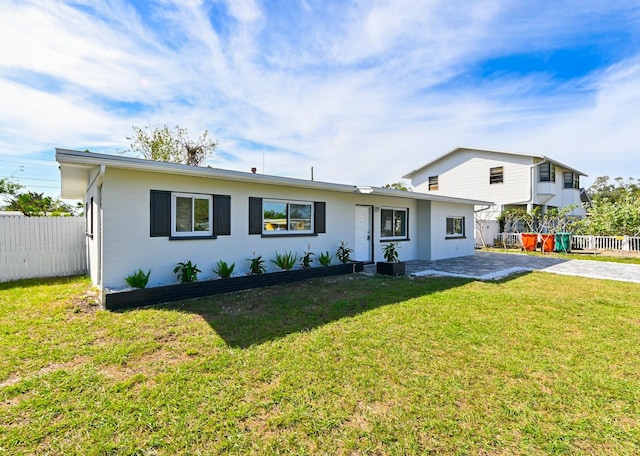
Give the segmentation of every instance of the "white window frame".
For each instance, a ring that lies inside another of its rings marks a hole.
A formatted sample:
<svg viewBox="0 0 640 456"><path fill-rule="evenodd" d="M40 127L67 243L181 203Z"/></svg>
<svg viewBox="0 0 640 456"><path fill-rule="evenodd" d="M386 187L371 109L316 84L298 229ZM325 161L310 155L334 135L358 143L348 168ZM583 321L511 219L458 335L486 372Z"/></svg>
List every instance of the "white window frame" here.
<svg viewBox="0 0 640 456"><path fill-rule="evenodd" d="M171 237L213 237L213 195L207 194L171 192ZM208 202L208 221L209 229L206 231L194 231L193 227L195 224L194 216L195 204L192 204L192 231L177 231L176 228L177 204L177 198L191 198L192 200L199 199L206 199Z"/></svg>
<svg viewBox="0 0 640 456"><path fill-rule="evenodd" d="M567 171L563 172L563 188L566 189L579 189L579 175L580 174L572 172ZM570 186L567 186L567 176L570 175L571 179Z"/></svg>
<svg viewBox="0 0 640 456"><path fill-rule="evenodd" d="M303 235L314 234L315 222L315 202L284 199L264 198L262 204L262 231L263 235L271 235L275 236L280 235ZM265 228L266 223L264 216L265 206L270 203L286 204L286 221L284 226L279 225L270 230ZM310 207L310 229L306 230L302 229L291 229L291 205L304 205Z"/></svg>
<svg viewBox="0 0 640 456"><path fill-rule="evenodd" d="M504 183L504 166L497 166L493 167L490 167L489 185L493 185L500 184Z"/></svg>
<svg viewBox="0 0 640 456"><path fill-rule="evenodd" d="M447 238L461 238L465 237L465 216L458 216L450 215L446 217L445 226L445 234ZM460 234L455 232L455 223L453 224L454 232L449 233L449 220L461 220L460 226L461 230Z"/></svg>
<svg viewBox="0 0 640 456"><path fill-rule="evenodd" d="M538 165L539 182L547 182L556 183L556 167L554 163L547 162L543 162ZM548 167L548 179L542 179L542 167Z"/></svg>
<svg viewBox="0 0 640 456"><path fill-rule="evenodd" d="M380 241L395 240L405 240L409 239L409 235L408 216L409 211L408 208L388 207L380 207ZM395 216L396 212L404 212L405 215L404 220L405 232L403 235L383 236L382 232L383 228L382 223L383 225L382 215L383 211L388 211L386 210L393 211L392 217L392 221L395 220Z"/></svg>

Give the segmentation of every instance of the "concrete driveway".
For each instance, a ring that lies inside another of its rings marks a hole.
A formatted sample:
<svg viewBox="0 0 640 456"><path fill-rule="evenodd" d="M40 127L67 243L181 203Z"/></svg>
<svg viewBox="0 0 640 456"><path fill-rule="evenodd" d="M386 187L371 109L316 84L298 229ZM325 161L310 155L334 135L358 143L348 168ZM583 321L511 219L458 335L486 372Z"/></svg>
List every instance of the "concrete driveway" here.
<svg viewBox="0 0 640 456"><path fill-rule="evenodd" d="M566 275L640 283L640 265L584 260L567 260L559 258L531 256L515 253L505 253L476 251L475 255L444 260L428 261L410 261L406 263L407 274L417 276L433 275L462 277L483 280L490 280L497 279L520 272L540 271Z"/></svg>

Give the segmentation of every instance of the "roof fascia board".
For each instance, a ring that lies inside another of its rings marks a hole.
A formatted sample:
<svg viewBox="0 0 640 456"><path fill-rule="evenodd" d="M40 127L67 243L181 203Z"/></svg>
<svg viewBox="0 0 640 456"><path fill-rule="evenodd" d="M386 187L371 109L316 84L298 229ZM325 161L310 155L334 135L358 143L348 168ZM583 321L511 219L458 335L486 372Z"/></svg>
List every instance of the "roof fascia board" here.
<svg viewBox="0 0 640 456"><path fill-rule="evenodd" d="M304 188L318 189L352 193L356 191L356 186L284 177L213 168L163 162L135 158L60 149L56 149L56 159L59 163L67 165L84 165L93 166L104 165L108 167L165 173L170 174L189 175L189 176L258 183Z"/></svg>
<svg viewBox="0 0 640 456"><path fill-rule="evenodd" d="M213 168L153 161L143 159L62 149L56 148L56 159L61 165L75 167L97 167L101 165L117 168L157 172L168 174L190 175L196 177L211 178L256 183L333 191L349 193L367 194L400 198L476 205L487 204L494 204L484 201L459 198L376 187L359 187L352 185L303 180L294 178L282 177Z"/></svg>
<svg viewBox="0 0 640 456"><path fill-rule="evenodd" d="M385 196L392 197L434 201L450 203L466 204L481 205L492 205L495 203L486 201L437 195L427 193L389 189L382 187L358 187L359 193L368 194L379 196Z"/></svg>
<svg viewBox="0 0 640 456"><path fill-rule="evenodd" d="M588 177L588 175L576 169L562 163L549 157L542 155L544 156L534 156L534 157L543 159L567 170L578 174L583 176Z"/></svg>
<svg viewBox="0 0 640 456"><path fill-rule="evenodd" d="M474 151L485 152L523 157L537 158L551 162L573 172L575 172L583 176L587 176L588 175L576 169L575 169L544 155L538 155L515 152L490 149L483 149L474 147L458 146L456 148L441 155L429 162L417 168L403 176L404 179L411 179L416 174L424 169L449 156L462 151Z"/></svg>

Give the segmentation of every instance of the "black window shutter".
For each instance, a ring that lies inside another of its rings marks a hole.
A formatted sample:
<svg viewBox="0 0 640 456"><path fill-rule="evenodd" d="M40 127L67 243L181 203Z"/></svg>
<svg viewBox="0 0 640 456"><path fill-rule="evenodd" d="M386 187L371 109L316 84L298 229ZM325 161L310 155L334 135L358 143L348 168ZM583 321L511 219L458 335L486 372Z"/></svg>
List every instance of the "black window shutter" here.
<svg viewBox="0 0 640 456"><path fill-rule="evenodd" d="M150 237L159 237L170 236L171 216L171 192L167 191L151 190L150 193Z"/></svg>
<svg viewBox="0 0 640 456"><path fill-rule="evenodd" d="M90 226L89 233L92 237L94 233L94 197L92 196L90 200L90 210L89 214L90 220L89 218L90 224Z"/></svg>
<svg viewBox="0 0 640 456"><path fill-rule="evenodd" d="M409 208L407 208L406 211L406 218L405 225L406 223L405 231L406 237L408 240L410 236L409 229Z"/></svg>
<svg viewBox="0 0 640 456"><path fill-rule="evenodd" d="M213 223L213 233L215 236L220 235L231 235L231 197L228 195L213 195L213 208L214 212Z"/></svg>
<svg viewBox="0 0 640 456"><path fill-rule="evenodd" d="M317 233L326 233L326 202L314 202L314 215L315 213L314 222L314 231L317 235Z"/></svg>
<svg viewBox="0 0 640 456"><path fill-rule="evenodd" d="M262 234L262 198L253 197L249 197L249 234Z"/></svg>

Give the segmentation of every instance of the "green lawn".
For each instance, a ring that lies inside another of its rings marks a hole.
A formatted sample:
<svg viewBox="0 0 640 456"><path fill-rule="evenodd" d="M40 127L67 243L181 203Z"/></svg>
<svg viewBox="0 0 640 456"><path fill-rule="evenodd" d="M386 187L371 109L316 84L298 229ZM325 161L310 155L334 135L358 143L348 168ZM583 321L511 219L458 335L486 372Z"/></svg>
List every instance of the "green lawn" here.
<svg viewBox="0 0 640 456"><path fill-rule="evenodd" d="M516 248L504 249L498 247L482 248L483 251L494 252L500 252L519 253L525 255L550 257L571 260L581 260L609 262L628 264L640 264L640 254L635 251L603 252L593 253L581 251L574 251L569 253L559 252L541 252L538 250L533 252L529 251L522 251Z"/></svg>
<svg viewBox="0 0 640 456"><path fill-rule="evenodd" d="M0 285L0 454L400 454L640 454L640 285L533 273L493 283L443 278L393 278L353 276L319 280L118 313L98 311L85 296L89 286L86 279L31 280Z"/></svg>

